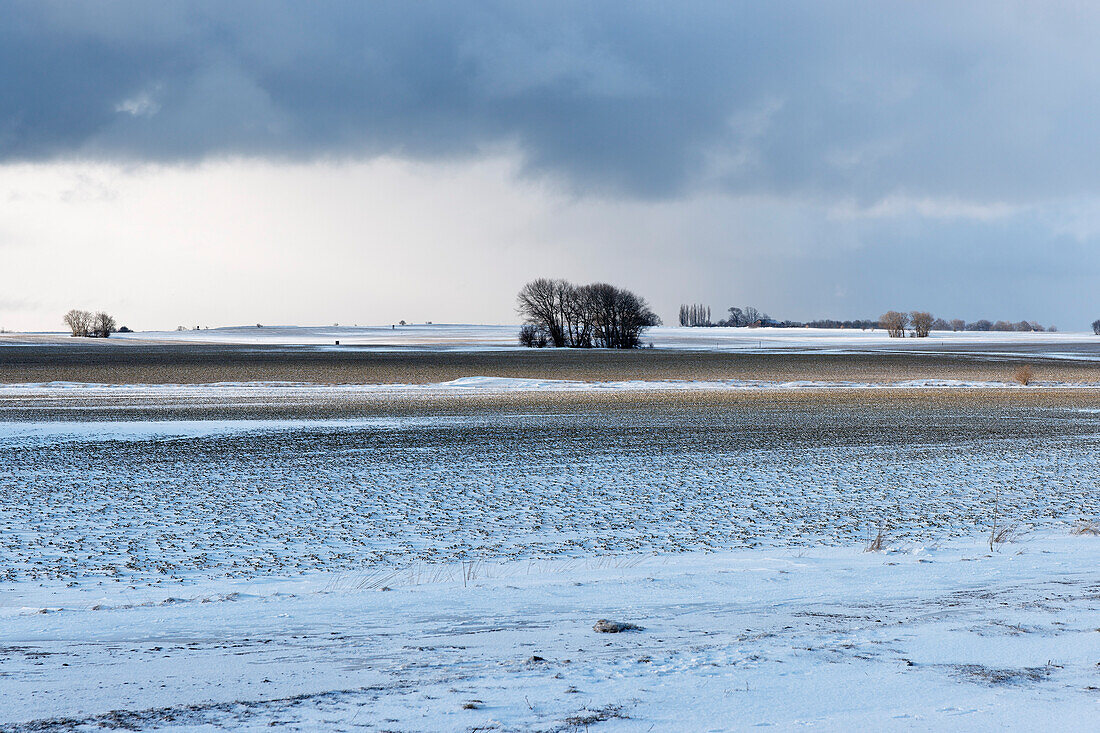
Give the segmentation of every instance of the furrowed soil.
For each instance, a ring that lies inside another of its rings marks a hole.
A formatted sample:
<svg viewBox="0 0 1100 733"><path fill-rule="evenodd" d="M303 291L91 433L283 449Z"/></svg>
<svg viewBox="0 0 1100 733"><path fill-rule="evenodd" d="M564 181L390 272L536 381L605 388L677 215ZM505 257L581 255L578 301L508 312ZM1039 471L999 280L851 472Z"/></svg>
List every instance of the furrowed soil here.
<svg viewBox="0 0 1100 733"><path fill-rule="evenodd" d="M417 384L444 382L468 376L594 381L654 380L724 380L893 382L916 379L949 379L971 381L1013 381L1015 369L1026 363L1034 367L1034 380L1082 383L1100 381L1100 361L1090 361L1095 352L1054 359L1040 353L1003 355L994 350L953 352L950 346L926 354L907 350L827 353L808 350L795 353L729 353L652 349L628 351L576 350L437 351L411 348L382 351L376 349L135 342L122 340L61 339L53 337L29 343L0 341L0 383L26 383L59 381L116 384L195 384L225 382L278 381L342 384L402 383Z"/></svg>

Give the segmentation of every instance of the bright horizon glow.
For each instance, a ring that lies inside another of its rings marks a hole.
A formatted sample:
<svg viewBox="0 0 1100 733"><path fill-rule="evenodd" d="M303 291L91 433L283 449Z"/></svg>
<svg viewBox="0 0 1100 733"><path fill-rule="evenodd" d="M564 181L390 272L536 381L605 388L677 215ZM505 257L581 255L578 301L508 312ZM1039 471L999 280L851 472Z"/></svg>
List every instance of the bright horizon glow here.
<svg viewBox="0 0 1100 733"><path fill-rule="evenodd" d="M1027 320L1079 331L1100 316L1100 138L1100 53L1092 35L1100 14L1089 6L1036 7L1020 3L889 3L866 8L806 3L781 8L749 3L660 5L467 3L281 5L119 2L76 7L47 1L8 3L0 11L0 182L0 329L57 330L68 308L104 309L132 329L260 323L511 322L516 291L529 279L542 276L614 283L642 294L667 323L682 303L705 302L717 318L730 306L752 305L779 319L874 319L887 310L927 310L943 318Z"/></svg>

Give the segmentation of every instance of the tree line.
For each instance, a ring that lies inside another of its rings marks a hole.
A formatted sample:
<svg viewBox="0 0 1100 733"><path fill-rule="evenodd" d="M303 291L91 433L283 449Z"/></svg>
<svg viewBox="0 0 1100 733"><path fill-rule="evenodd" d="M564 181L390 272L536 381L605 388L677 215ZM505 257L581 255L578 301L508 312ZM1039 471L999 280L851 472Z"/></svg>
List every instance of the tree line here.
<svg viewBox="0 0 1100 733"><path fill-rule="evenodd" d="M711 320L711 309L707 306L700 304L682 304L680 307L679 322L681 326L696 327L744 327L771 320L767 314L753 306L737 307L731 307L727 309L728 317L715 322Z"/></svg>
<svg viewBox="0 0 1100 733"><path fill-rule="evenodd" d="M92 337L107 338L113 333L118 331L116 320L105 312L92 313L84 310L72 309L64 317L64 322L71 330L73 337Z"/></svg>
<svg viewBox="0 0 1100 733"><path fill-rule="evenodd" d="M625 349L638 347L644 330L662 323L643 298L630 291L603 282L577 286L563 279L540 278L527 283L517 295L517 312L525 319L518 338L521 344L532 347L548 346L582 348L596 347Z"/></svg>
<svg viewBox="0 0 1100 733"><path fill-rule="evenodd" d="M934 318L931 314L921 311L912 311L908 313L893 311L888 311L879 318L878 326L886 329L891 337L904 337L908 329L911 336L918 337L927 337L931 331L1020 332L1057 332L1057 326L1044 327L1036 321L1024 321L1012 322L1005 320L992 321L985 319L969 322L959 319L946 320L942 318Z"/></svg>
<svg viewBox="0 0 1100 733"><path fill-rule="evenodd" d="M805 322L785 320L779 321L770 318L767 314L752 306L728 308L728 318L711 322L709 307L701 304L686 304L680 306L680 325L692 327L742 327L763 326L791 328L795 327L874 330L880 328L887 330L892 336L903 336L908 332L911 336L923 337L934 331L982 331L1027 332L1057 331L1055 325L1045 328L1035 320L1013 322L1005 320L992 321L985 319L968 322L961 319L948 320L934 317L926 311L897 312L889 311L876 320L868 319L841 320L821 319ZM1095 332L1100 336L1100 319L1092 325Z"/></svg>

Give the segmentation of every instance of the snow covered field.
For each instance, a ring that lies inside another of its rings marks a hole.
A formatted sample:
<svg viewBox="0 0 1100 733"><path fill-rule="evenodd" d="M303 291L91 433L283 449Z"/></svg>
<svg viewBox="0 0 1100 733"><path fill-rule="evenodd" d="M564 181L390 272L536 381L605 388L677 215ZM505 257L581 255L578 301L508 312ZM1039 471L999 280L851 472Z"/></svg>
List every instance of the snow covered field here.
<svg viewBox="0 0 1100 733"><path fill-rule="evenodd" d="M649 330L643 340L656 348L718 351L825 350L835 353L876 349L937 351L946 348L956 351L969 349L1004 354L1027 352L1047 353L1053 357L1081 358L1081 346L1095 352L1092 357L1100 360L1100 338L1085 332L1043 333L935 331L927 339L892 339L883 331L799 328L689 328L665 326ZM149 332L117 334L112 338L123 340L146 341L150 340L271 346L334 346L337 339L342 347L367 347L377 349L405 349L484 350L519 349L516 325L431 324L388 327L299 327L293 326L233 327L204 330Z"/></svg>
<svg viewBox="0 0 1100 733"><path fill-rule="evenodd" d="M1100 413L1091 391L1022 390L1046 401L973 399L910 399L906 390L867 390L867 399L819 400L796 388L774 403L708 402L702 389L678 399L618 406L502 408L471 401L465 413L380 414L352 402L359 415L336 418L192 420L105 419L100 401L221 402L317 398L312 385L195 387L6 387L22 395L0 406L0 730L297 728L304 730L723 730L752 728L989 729L1080 728L1095 716L1100 694L1100 537L1071 531L1099 513ZM64 403L70 396L87 402L86 420L12 419L14 402ZM637 624L643 629L607 635L592 630L601 617ZM989 536L994 520L1006 533L990 552ZM863 552L882 528L884 551Z"/></svg>
<svg viewBox="0 0 1100 733"><path fill-rule="evenodd" d="M168 590L124 587L53 589L25 586L7 593L0 634L0 705L6 730L185 729L189 730L264 729L278 725L304 730L526 730L553 731L802 729L839 730L1079 730L1089 728L1100 704L1099 538L1062 533L1009 544L990 554L979 537L933 548L913 543L875 554L857 548L748 550L717 554L376 571L249 582L207 582ZM593 623L603 617L633 622L644 629L616 634L595 633Z"/></svg>

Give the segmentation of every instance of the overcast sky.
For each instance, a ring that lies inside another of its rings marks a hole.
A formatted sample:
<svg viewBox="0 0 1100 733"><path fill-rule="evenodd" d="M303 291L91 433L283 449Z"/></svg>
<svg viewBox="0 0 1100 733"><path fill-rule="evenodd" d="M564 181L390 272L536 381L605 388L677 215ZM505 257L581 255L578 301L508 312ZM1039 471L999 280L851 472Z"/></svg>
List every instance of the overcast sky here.
<svg viewBox="0 0 1100 733"><path fill-rule="evenodd" d="M1100 9L1092 3L587 2L95 2L6 1L0 13L0 328L57 331L67 308L107 309L132 328L269 323L514 322L514 294L537 275L608 281L637 290L671 323L681 302L704 301L716 312L750 303L782 319L877 317L884 309L928 309L943 317L1029 319L1080 331L1100 313Z"/></svg>

